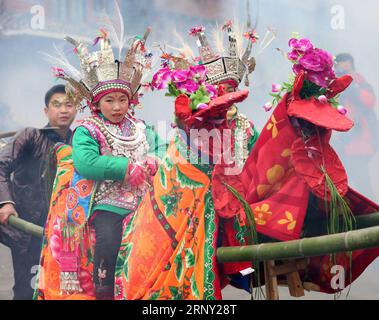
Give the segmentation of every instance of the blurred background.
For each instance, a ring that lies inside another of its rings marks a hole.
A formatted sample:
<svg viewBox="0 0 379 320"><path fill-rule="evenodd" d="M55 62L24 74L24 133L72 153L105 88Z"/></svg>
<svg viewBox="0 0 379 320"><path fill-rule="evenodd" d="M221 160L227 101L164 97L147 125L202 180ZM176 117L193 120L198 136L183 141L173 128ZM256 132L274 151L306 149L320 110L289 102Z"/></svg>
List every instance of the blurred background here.
<svg viewBox="0 0 379 320"><path fill-rule="evenodd" d="M262 107L270 98L271 84L286 81L291 70L291 65L276 48L288 51L288 41L293 31L309 38L315 45L336 55L340 53L349 53L354 59L355 70L377 96L379 84L379 67L377 61L379 22L379 2L375 0L249 0L119 0L127 35L142 35L148 25L153 31L148 44L164 44L179 45L171 32L176 29L196 52L196 43L188 34L188 30L195 25L204 25L207 30L212 30L216 23L223 25L226 20L235 19L244 26L249 19L262 39L268 27L275 31L277 37L268 48L256 57L257 63L256 69L250 78L250 97L240 105L240 111L248 116L260 132L270 115ZM49 64L44 59L42 52L54 54L53 44L65 52L71 63L77 63L71 47L62 40L67 35L92 41L100 28L104 9L111 18L116 18L114 1L101 0L0 0L0 132L17 130L26 126L43 127L46 121L43 113L45 92L60 81L55 80ZM379 203L379 164L379 156L375 142L378 138L377 121L379 114L377 102L366 106L358 101L350 115L357 125L348 133L334 134L333 144L338 151L348 172L351 186L373 200ZM137 111L137 116L159 127L162 122L172 122L173 101L160 92L147 93L142 101L144 108ZM379 299L379 262L377 259L353 285L348 299ZM12 299L12 273L9 250L0 244L0 299ZM352 156L345 146L355 140L351 147L370 144L369 151L362 151L365 156ZM226 299L249 299L249 295L230 288L224 290ZM311 299L333 299L333 296L310 293L304 298ZM281 299L289 298L288 289L281 290ZM83 119L87 114L79 114L77 119ZM369 116L371 125L364 124ZM351 91L357 89L353 83ZM257 54L259 42L255 49Z"/></svg>

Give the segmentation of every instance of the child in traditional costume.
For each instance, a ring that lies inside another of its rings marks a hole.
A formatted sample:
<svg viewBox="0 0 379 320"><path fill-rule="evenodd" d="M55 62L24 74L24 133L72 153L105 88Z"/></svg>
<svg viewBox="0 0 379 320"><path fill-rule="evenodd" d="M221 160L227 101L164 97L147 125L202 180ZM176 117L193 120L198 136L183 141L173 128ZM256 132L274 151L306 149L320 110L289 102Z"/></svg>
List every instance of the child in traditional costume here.
<svg viewBox="0 0 379 320"><path fill-rule="evenodd" d="M150 29L143 38L135 38L123 62L115 60L110 42L105 31L94 41L100 43L101 51L90 53L85 45L70 38L66 39L74 45L80 60L81 70L81 79L75 78L58 69L58 76L68 81L71 94L76 101L84 101L90 106L92 116L86 119L76 128L73 138L72 157L70 148L64 144L56 147L58 167L51 203L51 207L45 230L45 239L41 259L41 266L36 297L40 299L114 299L114 278L116 259L121 241L122 230L129 222L142 198L149 188L151 180L157 169L160 153L165 152L166 148L153 129L130 114L130 107L138 103L138 91L143 73L149 68L150 56L144 45Z"/></svg>

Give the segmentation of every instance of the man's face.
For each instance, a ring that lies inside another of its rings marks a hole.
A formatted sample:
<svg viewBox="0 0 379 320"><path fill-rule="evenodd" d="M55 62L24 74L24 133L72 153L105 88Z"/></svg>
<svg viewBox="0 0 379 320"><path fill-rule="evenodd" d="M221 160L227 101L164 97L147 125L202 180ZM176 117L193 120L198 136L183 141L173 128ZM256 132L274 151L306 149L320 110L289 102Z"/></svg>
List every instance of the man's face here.
<svg viewBox="0 0 379 320"><path fill-rule="evenodd" d="M77 111L74 105L68 101L67 96L62 93L55 93L51 98L48 105L45 109L45 113L49 121L49 124L54 127L58 127L62 129L68 129L72 123L76 115Z"/></svg>

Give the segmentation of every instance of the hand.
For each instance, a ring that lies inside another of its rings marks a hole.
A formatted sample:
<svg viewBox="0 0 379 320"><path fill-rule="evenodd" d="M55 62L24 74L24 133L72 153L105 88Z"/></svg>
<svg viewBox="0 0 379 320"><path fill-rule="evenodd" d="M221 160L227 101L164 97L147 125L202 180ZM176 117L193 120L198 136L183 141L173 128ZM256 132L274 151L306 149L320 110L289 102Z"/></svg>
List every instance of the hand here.
<svg viewBox="0 0 379 320"><path fill-rule="evenodd" d="M129 184L133 187L136 187L142 184L143 184L146 179L146 173L144 169L141 165L135 163L128 165L128 170L124 180L124 183Z"/></svg>
<svg viewBox="0 0 379 320"><path fill-rule="evenodd" d="M10 203L5 203L0 209L0 224L8 224L8 220L11 215L18 217L18 214L14 207L14 205Z"/></svg>
<svg viewBox="0 0 379 320"><path fill-rule="evenodd" d="M160 164L160 159L154 156L147 156L145 160L146 169L149 176L154 176L156 173Z"/></svg>

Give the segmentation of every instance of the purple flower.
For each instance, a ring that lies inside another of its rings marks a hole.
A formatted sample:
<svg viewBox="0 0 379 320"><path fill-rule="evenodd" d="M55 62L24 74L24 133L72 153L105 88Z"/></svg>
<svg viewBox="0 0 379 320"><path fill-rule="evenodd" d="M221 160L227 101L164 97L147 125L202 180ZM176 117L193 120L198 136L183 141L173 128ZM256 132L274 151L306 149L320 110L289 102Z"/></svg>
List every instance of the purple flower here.
<svg viewBox="0 0 379 320"><path fill-rule="evenodd" d="M315 51L311 51L302 56L299 61L300 66L301 66L306 70L319 72L324 70L325 66L324 62L321 58Z"/></svg>
<svg viewBox="0 0 379 320"><path fill-rule="evenodd" d="M210 95L208 96L211 98L217 97L217 88L215 86L206 84L206 86L205 84L206 89Z"/></svg>
<svg viewBox="0 0 379 320"><path fill-rule="evenodd" d="M306 79L312 82L321 87L326 88L335 77L333 70L325 70L321 72L308 71L306 75Z"/></svg>
<svg viewBox="0 0 379 320"><path fill-rule="evenodd" d="M154 74L151 85L158 90L165 89L169 86L168 85L172 80L171 72L169 68L161 68L159 71Z"/></svg>
<svg viewBox="0 0 379 320"><path fill-rule="evenodd" d="M272 84L272 92L275 93L280 92L282 88L282 86L278 84Z"/></svg>
<svg viewBox="0 0 379 320"><path fill-rule="evenodd" d="M317 48L313 49L310 49L294 64L293 69L294 73L297 74L301 71L306 71L306 79L322 87L326 87L329 85L330 81L334 79L335 75L333 69L333 59L332 55L325 51Z"/></svg>
<svg viewBox="0 0 379 320"><path fill-rule="evenodd" d="M302 39L297 39L293 38L289 40L289 45L292 50L295 50L301 53L304 53L308 51L313 49L313 46L309 39L304 38Z"/></svg>
<svg viewBox="0 0 379 320"><path fill-rule="evenodd" d="M291 51L291 52L287 54L288 59L293 61L297 61L300 56L300 55L299 51L295 50Z"/></svg>
<svg viewBox="0 0 379 320"><path fill-rule="evenodd" d="M190 76L195 79L201 80L205 80L205 78L207 71L204 65L197 65L195 66L190 66Z"/></svg>
<svg viewBox="0 0 379 320"><path fill-rule="evenodd" d="M189 79L184 82L177 83L176 87L177 87L178 90L184 90L186 93L191 94L197 91L199 87L199 84L193 80Z"/></svg>

